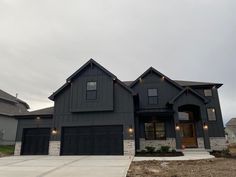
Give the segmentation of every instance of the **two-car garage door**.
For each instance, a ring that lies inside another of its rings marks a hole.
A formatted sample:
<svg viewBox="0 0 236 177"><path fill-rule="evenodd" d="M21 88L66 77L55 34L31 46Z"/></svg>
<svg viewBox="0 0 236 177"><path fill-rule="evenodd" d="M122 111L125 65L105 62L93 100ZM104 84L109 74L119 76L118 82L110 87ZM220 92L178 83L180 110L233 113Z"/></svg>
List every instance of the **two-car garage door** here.
<svg viewBox="0 0 236 177"><path fill-rule="evenodd" d="M62 130L62 141L61 154L64 155L123 155L123 126L88 126L84 127L80 126L82 127L64 127Z"/></svg>

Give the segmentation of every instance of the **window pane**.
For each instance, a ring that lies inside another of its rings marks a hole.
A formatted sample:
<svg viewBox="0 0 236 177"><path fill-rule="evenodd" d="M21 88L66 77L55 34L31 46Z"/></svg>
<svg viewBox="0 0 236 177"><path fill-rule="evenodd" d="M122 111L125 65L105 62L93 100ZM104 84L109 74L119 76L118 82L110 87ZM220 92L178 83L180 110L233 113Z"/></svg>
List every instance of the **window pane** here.
<svg viewBox="0 0 236 177"><path fill-rule="evenodd" d="M157 96L157 89L148 89L148 96Z"/></svg>
<svg viewBox="0 0 236 177"><path fill-rule="evenodd" d="M145 138L149 140L151 140L155 139L154 128L154 123L145 123Z"/></svg>
<svg viewBox="0 0 236 177"><path fill-rule="evenodd" d="M151 104L158 104L158 97L156 96L154 97L153 95L152 97L148 97L148 103Z"/></svg>
<svg viewBox="0 0 236 177"><path fill-rule="evenodd" d="M165 123L163 122L159 122L155 124L156 126L156 138L159 139L164 139L165 137Z"/></svg>
<svg viewBox="0 0 236 177"><path fill-rule="evenodd" d="M189 120L189 116L190 118L189 113L185 112L178 112L179 120Z"/></svg>
<svg viewBox="0 0 236 177"><path fill-rule="evenodd" d="M96 84L96 82L87 82L87 90L96 90L97 89Z"/></svg>
<svg viewBox="0 0 236 177"><path fill-rule="evenodd" d="M87 91L86 95L87 94L86 96L87 100L95 100L97 96L97 91L96 90L92 91L94 90L90 91Z"/></svg>
<svg viewBox="0 0 236 177"><path fill-rule="evenodd" d="M212 96L212 90L210 89L205 89L204 91L204 95L207 96Z"/></svg>
<svg viewBox="0 0 236 177"><path fill-rule="evenodd" d="M216 120L216 118L215 109L213 108L208 108L207 111L208 116L208 120L212 121Z"/></svg>

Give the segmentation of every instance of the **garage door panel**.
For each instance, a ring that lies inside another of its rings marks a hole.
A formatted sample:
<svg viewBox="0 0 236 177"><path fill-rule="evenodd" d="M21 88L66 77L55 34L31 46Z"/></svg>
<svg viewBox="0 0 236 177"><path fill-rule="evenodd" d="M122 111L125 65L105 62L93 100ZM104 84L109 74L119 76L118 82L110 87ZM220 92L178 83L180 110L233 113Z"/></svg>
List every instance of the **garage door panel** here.
<svg viewBox="0 0 236 177"><path fill-rule="evenodd" d="M84 127L64 127L62 133L62 147L61 154L64 155L122 155L123 153L123 127L121 126L88 126ZM68 143L69 138L70 139L70 143ZM72 137L72 133L73 131L73 135Z"/></svg>
<svg viewBox="0 0 236 177"><path fill-rule="evenodd" d="M24 129L23 133L22 146L22 150L21 154L24 155L47 155L48 153L49 144L50 134L50 129L48 128L33 128L31 129Z"/></svg>

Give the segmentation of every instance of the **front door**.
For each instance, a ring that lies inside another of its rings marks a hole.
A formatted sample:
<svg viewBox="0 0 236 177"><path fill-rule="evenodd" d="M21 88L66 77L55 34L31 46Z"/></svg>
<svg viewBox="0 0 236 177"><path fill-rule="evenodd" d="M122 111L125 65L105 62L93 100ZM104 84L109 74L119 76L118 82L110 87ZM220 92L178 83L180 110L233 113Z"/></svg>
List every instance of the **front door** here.
<svg viewBox="0 0 236 177"><path fill-rule="evenodd" d="M181 137L182 147L189 148L195 148L197 147L197 143L195 131L194 123L181 123L180 126L180 133Z"/></svg>

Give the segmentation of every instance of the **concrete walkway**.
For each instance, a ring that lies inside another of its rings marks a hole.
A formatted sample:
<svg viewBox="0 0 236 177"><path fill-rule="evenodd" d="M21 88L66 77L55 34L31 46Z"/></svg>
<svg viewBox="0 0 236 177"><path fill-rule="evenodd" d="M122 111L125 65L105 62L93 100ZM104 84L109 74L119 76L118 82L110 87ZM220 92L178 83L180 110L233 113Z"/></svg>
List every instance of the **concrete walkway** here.
<svg viewBox="0 0 236 177"><path fill-rule="evenodd" d="M214 156L210 155L183 155L185 156L173 157L136 157L132 160L135 161L148 161L152 160L163 161L178 161L193 160L209 159L215 158Z"/></svg>
<svg viewBox="0 0 236 177"><path fill-rule="evenodd" d="M0 158L0 177L79 177L125 177L133 157L123 156L56 156L58 157L50 156L14 156L8 157Z"/></svg>

